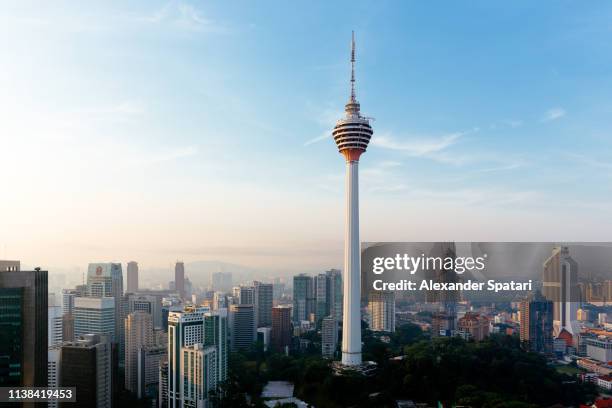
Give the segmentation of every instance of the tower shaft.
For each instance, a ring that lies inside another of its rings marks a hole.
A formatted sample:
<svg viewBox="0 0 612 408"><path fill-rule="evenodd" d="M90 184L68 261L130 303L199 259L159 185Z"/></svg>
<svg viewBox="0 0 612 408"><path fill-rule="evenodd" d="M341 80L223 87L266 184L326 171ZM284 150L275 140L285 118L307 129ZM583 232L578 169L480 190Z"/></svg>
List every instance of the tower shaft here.
<svg viewBox="0 0 612 408"><path fill-rule="evenodd" d="M359 365L362 361L361 346L361 323L360 300L361 290L360 267L359 211L358 170L358 160L352 160L346 154L346 208L344 262L345 277L344 282L343 319L342 358L342 364L349 366Z"/></svg>

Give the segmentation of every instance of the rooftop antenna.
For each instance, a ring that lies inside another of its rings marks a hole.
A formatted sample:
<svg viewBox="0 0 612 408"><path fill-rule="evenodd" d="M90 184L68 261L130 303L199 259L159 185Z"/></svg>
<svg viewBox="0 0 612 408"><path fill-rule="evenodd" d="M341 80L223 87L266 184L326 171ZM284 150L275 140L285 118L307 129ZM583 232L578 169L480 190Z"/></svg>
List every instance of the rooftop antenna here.
<svg viewBox="0 0 612 408"><path fill-rule="evenodd" d="M354 31L352 31L352 37L351 58L351 102L356 102L355 85L355 38Z"/></svg>

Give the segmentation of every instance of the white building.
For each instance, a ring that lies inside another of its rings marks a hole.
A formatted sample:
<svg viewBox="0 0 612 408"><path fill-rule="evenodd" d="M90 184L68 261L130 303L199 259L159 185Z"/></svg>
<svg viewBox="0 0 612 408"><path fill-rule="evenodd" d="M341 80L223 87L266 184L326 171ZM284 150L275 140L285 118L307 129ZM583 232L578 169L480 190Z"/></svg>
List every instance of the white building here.
<svg viewBox="0 0 612 408"><path fill-rule="evenodd" d="M90 297L76 297L74 300L74 335L77 337L88 334L97 334L107 336L113 341L116 341L115 322L115 299L112 297L104 297L100 298Z"/></svg>
<svg viewBox="0 0 612 408"><path fill-rule="evenodd" d="M373 331L395 332L395 296L394 292L371 292L369 296L368 311L370 318L370 329Z"/></svg>
<svg viewBox="0 0 612 408"><path fill-rule="evenodd" d="M190 346L186 346L181 349L181 393L183 397L183 403L182 407L197 408L207 408L210 406L209 401L209 393L217 388L217 349L213 346L203 346L200 342Z"/></svg>
<svg viewBox="0 0 612 408"><path fill-rule="evenodd" d="M62 322L63 318L62 307L58 306L48 306L48 348L62 343L63 337Z"/></svg>
<svg viewBox="0 0 612 408"><path fill-rule="evenodd" d="M61 345L55 345L49 347L48 352L48 361L47 365L48 369L48 387L60 387L61 363ZM58 407L58 401L53 401L48 403L48 407L53 408Z"/></svg>
<svg viewBox="0 0 612 408"><path fill-rule="evenodd" d="M328 316L322 320L322 356L325 358L334 358L334 357L338 342L338 323L333 316Z"/></svg>

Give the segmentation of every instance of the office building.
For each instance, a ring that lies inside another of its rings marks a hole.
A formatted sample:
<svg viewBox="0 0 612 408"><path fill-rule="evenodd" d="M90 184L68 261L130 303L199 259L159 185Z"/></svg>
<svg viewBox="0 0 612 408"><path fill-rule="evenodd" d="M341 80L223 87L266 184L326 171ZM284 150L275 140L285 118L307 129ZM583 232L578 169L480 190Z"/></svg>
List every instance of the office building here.
<svg viewBox="0 0 612 408"><path fill-rule="evenodd" d="M72 341L75 339L74 332L74 316L71 312L71 314L64 314L62 317L62 341Z"/></svg>
<svg viewBox="0 0 612 408"><path fill-rule="evenodd" d="M159 379L160 365L167 360L167 345L156 344L143 347L138 350L137 367L137 389L136 394L139 399L145 398L157 399L159 392Z"/></svg>
<svg viewBox="0 0 612 408"><path fill-rule="evenodd" d="M272 320L271 341L271 345L273 349L279 352L285 352L291 344L293 329L291 321L291 306L277 306L272 308Z"/></svg>
<svg viewBox="0 0 612 408"><path fill-rule="evenodd" d="M330 308L328 302L328 279L326 273L321 273L314 277L314 290L315 306L314 310L315 316L315 322L319 322L325 317L329 315Z"/></svg>
<svg viewBox="0 0 612 408"><path fill-rule="evenodd" d="M395 332L395 292L388 291L382 292L378 292L378 291L369 293L368 307L368 311L370 318L370 329L373 331Z"/></svg>
<svg viewBox="0 0 612 408"><path fill-rule="evenodd" d="M481 341L489 336L489 329L490 323L487 317L474 313L468 312L458 320L458 331L467 339L472 339L475 341Z"/></svg>
<svg viewBox="0 0 612 408"><path fill-rule="evenodd" d="M159 375L158 398L159 404L157 405L161 408L167 408L169 405L169 392L168 387L169 367L167 359L160 362L159 371Z"/></svg>
<svg viewBox="0 0 612 408"><path fill-rule="evenodd" d="M314 312L314 282L312 277L304 274L301 274L293 277L293 321L298 324L302 321L306 321L310 319L310 314Z"/></svg>
<svg viewBox="0 0 612 408"><path fill-rule="evenodd" d="M60 387L61 369L61 344L59 345L49 346L48 353L48 364L47 379L48 377L47 386L50 387ZM59 404L56 400L48 403L48 408L55 408L59 406Z"/></svg>
<svg viewBox="0 0 612 408"><path fill-rule="evenodd" d="M254 304L242 305L230 305L229 316L231 347L233 351L241 350L248 350L256 340L256 330Z"/></svg>
<svg viewBox="0 0 612 408"><path fill-rule="evenodd" d="M189 346L199 343L203 343L204 325L204 314L210 311L206 308L186 307L183 311L169 312L168 322L168 408L175 408L181 407L182 396L181 391L181 355L183 347Z"/></svg>
<svg viewBox="0 0 612 408"><path fill-rule="evenodd" d="M111 342L115 342L116 334L115 314L116 310L114 297L76 297L74 304L74 336L77 338L89 334L95 334L107 337Z"/></svg>
<svg viewBox="0 0 612 408"><path fill-rule="evenodd" d="M175 265L175 277L174 281L175 289L178 293L181 299L185 299L186 294L185 289L185 268L183 262L177 261Z"/></svg>
<svg viewBox="0 0 612 408"><path fill-rule="evenodd" d="M60 406L79 408L95 407L100 408L108 408L112 407L114 366L112 344L107 337L92 334L87 334L73 342L65 343L61 348L61 376L60 383L62 387L76 387L77 391L76 402L70 402L60 403Z"/></svg>
<svg viewBox="0 0 612 408"><path fill-rule="evenodd" d="M127 293L133 293L139 291L139 270L137 262L132 261L127 263Z"/></svg>
<svg viewBox="0 0 612 408"><path fill-rule="evenodd" d="M335 269L326 270L327 282L327 301L329 309L329 315L333 316L337 322L342 322L343 297L342 274L340 270Z"/></svg>
<svg viewBox="0 0 612 408"><path fill-rule="evenodd" d="M201 407L205 408L209 406L210 392L216 389L217 385L217 370L216 366L217 360L217 351L215 346L204 346L197 342L196 344L183 347L181 351L182 386L181 393L183 398L181 407L197 408Z"/></svg>
<svg viewBox="0 0 612 408"><path fill-rule="evenodd" d="M154 345L154 338L152 318L151 314L143 311L136 311L129 314L125 320L125 388L135 394L138 394L138 359L140 350L147 347Z"/></svg>
<svg viewBox="0 0 612 408"><path fill-rule="evenodd" d="M577 327L576 323L580 292L578 286L578 264L570 257L568 246L558 246L553 249L551 256L543 263L543 284L542 293L549 300L553 302L554 309L553 320L556 335L564 328L571 334L577 334Z"/></svg>
<svg viewBox="0 0 612 408"><path fill-rule="evenodd" d="M217 349L217 381L222 382L227 379L228 361L228 348L229 344L228 333L228 309L219 309L204 314L204 346L215 346Z"/></svg>
<svg viewBox="0 0 612 408"><path fill-rule="evenodd" d="M72 314L74 309L74 299L80 294L74 289L62 289L62 310L63 314Z"/></svg>
<svg viewBox="0 0 612 408"><path fill-rule="evenodd" d="M142 311L151 315L154 329L163 327L162 314L162 305L163 297L159 295L136 292L137 293L130 293L125 296L125 302L126 314L138 311Z"/></svg>
<svg viewBox="0 0 612 408"><path fill-rule="evenodd" d="M584 341L586 345L586 353L589 358L602 362L607 364L612 361L612 336L608 335L603 335L597 336L586 337Z"/></svg>
<svg viewBox="0 0 612 408"><path fill-rule="evenodd" d="M338 323L334 317L328 316L322 320L322 329L321 333L322 347L322 357L332 359L334 358L338 343Z"/></svg>
<svg viewBox="0 0 612 408"><path fill-rule="evenodd" d="M120 263L90 263L88 266L87 281L87 297L114 297L114 320L115 326L113 339L112 341L118 343L119 347L119 359L123 362L124 354L124 325L123 323L125 316L123 305L123 282L122 267ZM75 322L75 337L80 335L76 327L76 319Z"/></svg>
<svg viewBox="0 0 612 408"><path fill-rule="evenodd" d="M239 304L244 305L254 305L255 303L255 287L251 286L244 286L240 285L238 294L239 300Z"/></svg>
<svg viewBox="0 0 612 408"><path fill-rule="evenodd" d="M62 343L63 339L63 328L62 330L63 322L62 323L63 318L62 307L58 306L48 306L48 348Z"/></svg>
<svg viewBox="0 0 612 408"><path fill-rule="evenodd" d="M0 386L46 386L48 374L48 320L47 271L42 271L38 268L33 271L21 271L19 261L0 261L0 334Z"/></svg>
<svg viewBox="0 0 612 408"><path fill-rule="evenodd" d="M553 341L553 312L554 314L553 302L545 298L540 292L536 292L527 299L521 302L519 306L520 312L520 339L522 344L525 349L536 352L552 353Z"/></svg>
<svg viewBox="0 0 612 408"><path fill-rule="evenodd" d="M273 286L272 284L255 281L254 284L254 297L257 319L257 327L267 327L271 326L272 322L273 290Z"/></svg>
<svg viewBox="0 0 612 408"><path fill-rule="evenodd" d="M361 291L359 220L358 165L360 157L366 150L373 132L369 119L361 114L360 105L356 98L355 87L355 43L353 34L351 57L351 91L349 100L345 107L345 116L336 123L332 134L339 151L344 157L346 164L346 206L345 210L346 218L345 232L344 265L345 276L343 300L344 304L342 350L342 364L348 366L354 366L362 364L361 353L361 313L360 309Z"/></svg>

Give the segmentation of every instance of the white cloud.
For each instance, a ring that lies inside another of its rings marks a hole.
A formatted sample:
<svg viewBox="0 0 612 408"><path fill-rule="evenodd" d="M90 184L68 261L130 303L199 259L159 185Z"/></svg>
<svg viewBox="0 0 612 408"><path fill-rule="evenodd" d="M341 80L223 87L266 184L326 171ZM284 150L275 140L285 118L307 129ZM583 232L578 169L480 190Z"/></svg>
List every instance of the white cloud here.
<svg viewBox="0 0 612 408"><path fill-rule="evenodd" d="M466 133L453 133L437 138L417 139L406 141L398 141L391 137L386 135L376 136L372 139L371 144L378 147L405 152L411 156L427 156L444 150L456 143L459 138Z"/></svg>
<svg viewBox="0 0 612 408"><path fill-rule="evenodd" d="M542 122L546 122L555 120L560 118L566 115L566 111L563 108L557 107L553 108L552 108L547 111L542 119Z"/></svg>

